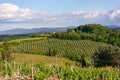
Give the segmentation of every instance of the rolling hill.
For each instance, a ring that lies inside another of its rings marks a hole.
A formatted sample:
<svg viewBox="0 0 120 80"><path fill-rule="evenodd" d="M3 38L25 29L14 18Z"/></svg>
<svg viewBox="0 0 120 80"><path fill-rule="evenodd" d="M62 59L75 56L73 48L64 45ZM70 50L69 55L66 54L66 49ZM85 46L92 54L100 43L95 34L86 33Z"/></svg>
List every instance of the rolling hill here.
<svg viewBox="0 0 120 80"><path fill-rule="evenodd" d="M83 55L85 56L87 61L89 62L87 63L91 63L91 61L90 61L93 54L94 53L101 47L103 47L107 45L108 44L98 42L94 42L89 40L67 40L53 39L49 39L45 38L47 39L43 38L45 39L39 38L41 39L37 38L38 39L34 38L30 39L29 37L29 40L20 39L12 41L9 43L13 44L12 50L17 53L22 53L37 54L42 55L53 56L57 54L57 55L61 57L65 57L70 59L76 61L76 59L80 59L80 56Z"/></svg>
<svg viewBox="0 0 120 80"><path fill-rule="evenodd" d="M68 30L66 29L73 27L73 26L69 27L65 27L53 28L34 28L30 29L18 28L4 31L0 31L0 34L4 34L5 36L5 34L9 35L13 34L11 35L16 34L25 34L36 33L40 33L53 32L66 31Z"/></svg>

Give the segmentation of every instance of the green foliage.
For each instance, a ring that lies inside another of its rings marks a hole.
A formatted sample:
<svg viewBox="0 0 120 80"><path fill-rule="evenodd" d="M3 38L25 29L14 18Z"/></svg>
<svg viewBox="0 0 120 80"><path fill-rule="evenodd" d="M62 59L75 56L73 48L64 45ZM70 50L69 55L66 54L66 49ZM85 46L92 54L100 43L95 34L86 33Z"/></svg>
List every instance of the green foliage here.
<svg viewBox="0 0 120 80"><path fill-rule="evenodd" d="M35 75L35 80L45 80L47 78L45 73L41 72L35 73L36 77Z"/></svg>
<svg viewBox="0 0 120 80"><path fill-rule="evenodd" d="M81 55L81 59L80 60L82 67L86 67L87 66L86 62L85 57L84 55Z"/></svg>
<svg viewBox="0 0 120 80"><path fill-rule="evenodd" d="M28 34L21 34L19 35L1 35L0 37L0 41L5 41L3 40L7 37L8 40L15 40L16 39L27 38L31 36Z"/></svg>
<svg viewBox="0 0 120 80"><path fill-rule="evenodd" d="M78 54L69 54L71 55L67 55L66 57L74 61L78 61L79 63L80 59L80 55Z"/></svg>
<svg viewBox="0 0 120 80"><path fill-rule="evenodd" d="M45 66L41 63L37 64L35 66L37 70L35 73L35 80L42 80L46 79L55 72L55 69L51 67L51 68Z"/></svg>
<svg viewBox="0 0 120 80"><path fill-rule="evenodd" d="M12 59L10 50L10 46L7 40L5 40L2 45L2 49L3 48L1 52L2 61L11 61Z"/></svg>
<svg viewBox="0 0 120 80"><path fill-rule="evenodd" d="M93 56L94 61L94 65L97 67L108 66L116 66L120 65L119 61L120 59L120 49L116 47L110 46L107 46L103 47L99 48L99 49ZM119 58L118 59L118 57L119 57Z"/></svg>
<svg viewBox="0 0 120 80"><path fill-rule="evenodd" d="M39 54L51 56L55 56L55 55L68 58L72 60L80 62L81 56L81 55L85 54L84 55L87 59L86 64L88 60L91 61L92 54L96 52L96 49L97 51L99 47L102 47L106 45L106 44L95 42L84 40L78 41L80 40L73 40L75 41L69 40L62 40L54 39L51 39L47 40L36 41L30 42L26 42L16 46L11 47L13 50L13 48L18 50L16 50L17 53L20 49L22 53L26 53Z"/></svg>
<svg viewBox="0 0 120 80"><path fill-rule="evenodd" d="M20 73L23 75L27 75L31 73L31 67L26 64L22 64L22 66L20 66Z"/></svg>
<svg viewBox="0 0 120 80"><path fill-rule="evenodd" d="M53 34L53 36L51 37L60 39L75 40L90 40L98 42L102 42L110 44L117 46L119 46L120 48L120 31L118 30L113 30L105 26L103 26L99 24L88 24L84 25L81 25L76 28L72 29L68 29L68 32L60 32Z"/></svg>
<svg viewBox="0 0 120 80"><path fill-rule="evenodd" d="M49 48L47 54L44 55L50 56L54 56L58 54L58 50Z"/></svg>
<svg viewBox="0 0 120 80"><path fill-rule="evenodd" d="M56 38L61 39L74 40L80 40L81 39L79 34L72 32L60 32L53 34L53 36L52 37Z"/></svg>
<svg viewBox="0 0 120 80"><path fill-rule="evenodd" d="M106 68L108 67L104 68L106 67L102 68L93 68L91 67L87 68L83 68L72 66L48 66L40 63L32 66L24 64L25 63L21 64L18 64L14 65L11 63L9 63L8 66L10 70L8 70L8 74L12 76L13 76L12 73L17 71L21 75L27 76L31 74L32 73L31 70L33 66L33 72L35 80L44 80L49 78L50 76L53 80L53 78L56 78L56 76L53 75L57 75L57 77L59 80L105 80L103 79L110 80L119 80L120 78L120 72L118 68ZM4 68L0 67L0 76L2 76L3 69ZM1 66L4 63L0 63ZM14 67L15 65L15 69ZM3 75L4 77L4 74Z"/></svg>
<svg viewBox="0 0 120 80"><path fill-rule="evenodd" d="M48 39L46 40L34 41L28 42L24 42L16 46L11 47L13 50L13 48L16 49L15 52L18 52L18 50L23 53L41 54L44 55L50 56L54 56L56 55L61 57L65 57L70 59L74 61L76 61L80 63L82 67L89 66L93 65L92 61L91 57L92 59L93 54L97 52L98 51L100 50L98 49L103 47L104 48L107 44L97 42L93 42L88 40L66 40L52 39ZM115 55L111 57L117 57L113 59L115 60L113 61L117 62L117 64L119 63L120 59L120 58L117 54L113 54ZM117 46L115 49L110 48L111 50L112 51L118 53L116 52L120 50ZM105 56L105 60L107 55L108 56L107 54L103 55ZM100 49L103 50L105 49Z"/></svg>
<svg viewBox="0 0 120 80"><path fill-rule="evenodd" d="M9 44L16 46L23 43L28 42L38 41L42 40L46 40L48 38L46 37L37 37L35 38L24 38L15 40L9 41Z"/></svg>
<svg viewBox="0 0 120 80"><path fill-rule="evenodd" d="M82 68L70 67L71 68L66 67L62 68L64 67L60 68L59 69L59 79L64 80L104 80L104 79L108 80L113 79L111 80L115 79L119 79L119 77L116 73L120 74L118 73L120 72L116 70L118 69L111 70L109 71L105 68L84 68L80 69Z"/></svg>

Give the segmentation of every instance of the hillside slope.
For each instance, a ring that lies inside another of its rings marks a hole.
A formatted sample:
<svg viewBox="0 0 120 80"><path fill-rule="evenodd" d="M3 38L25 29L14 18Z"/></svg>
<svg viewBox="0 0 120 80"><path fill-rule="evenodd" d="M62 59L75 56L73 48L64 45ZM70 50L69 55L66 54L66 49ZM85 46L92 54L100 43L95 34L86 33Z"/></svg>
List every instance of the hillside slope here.
<svg viewBox="0 0 120 80"><path fill-rule="evenodd" d="M59 39L75 40L91 40L97 42L101 42L111 44L117 46L119 46L120 48L120 30L117 29L116 31L114 28L114 30L106 26L104 26L100 24L84 24L86 25L81 25L73 29L68 29L68 31L66 32L59 32L53 35L52 37Z"/></svg>
<svg viewBox="0 0 120 80"><path fill-rule="evenodd" d="M17 62L21 63L34 64L42 63L47 65L51 64L52 65L56 65L56 64L60 66L61 64L63 66L67 63L71 65L75 65L75 62L67 59L66 58L62 58L50 57L42 55L26 54L20 53L12 53L12 57L13 55L15 57L14 61ZM57 61L56 62L56 60L57 60Z"/></svg>
<svg viewBox="0 0 120 80"><path fill-rule="evenodd" d="M46 40L33 41L35 40L28 42L30 41L26 42L28 41L22 41L21 43L21 40L15 41L13 42L15 43L19 43L17 42L20 41L19 44L16 44L18 45L12 47L12 49L14 52L27 53L38 54L43 55L52 56L56 55L60 57L64 57L68 58L72 60L80 59L80 58L83 54L86 58L88 62L91 58L93 53L94 53L101 47L103 47L107 45L107 44L102 43L98 42L95 42L87 40L68 40L52 39L44 39ZM12 40L11 43L13 43Z"/></svg>

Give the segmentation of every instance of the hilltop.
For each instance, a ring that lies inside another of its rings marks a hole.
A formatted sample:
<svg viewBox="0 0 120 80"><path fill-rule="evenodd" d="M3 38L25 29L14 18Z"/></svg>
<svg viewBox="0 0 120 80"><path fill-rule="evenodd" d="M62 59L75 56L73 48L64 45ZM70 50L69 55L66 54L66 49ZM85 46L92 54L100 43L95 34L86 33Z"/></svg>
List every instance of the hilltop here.
<svg viewBox="0 0 120 80"><path fill-rule="evenodd" d="M59 32L53 35L54 38L62 39L73 40L91 40L97 42L101 42L114 45L117 46L119 46L120 48L120 41L119 43L120 39L120 30L114 30L106 26L104 26L100 24L88 24L84 25L81 25L77 27L72 29L68 29L67 32Z"/></svg>

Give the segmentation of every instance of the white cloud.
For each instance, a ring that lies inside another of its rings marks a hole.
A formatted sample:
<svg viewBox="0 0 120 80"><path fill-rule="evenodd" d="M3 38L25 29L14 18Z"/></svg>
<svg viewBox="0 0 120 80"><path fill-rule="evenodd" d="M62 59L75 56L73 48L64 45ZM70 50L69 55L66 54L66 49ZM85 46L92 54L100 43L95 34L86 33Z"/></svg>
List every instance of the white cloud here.
<svg viewBox="0 0 120 80"><path fill-rule="evenodd" d="M87 12L84 16L84 18L89 18L87 19L91 18L89 19L100 17L107 14L106 13L105 11L90 11L92 12Z"/></svg>
<svg viewBox="0 0 120 80"><path fill-rule="evenodd" d="M51 18L49 19L45 18L49 16L47 15L46 14L39 11L34 11L27 8L20 8L17 6L12 4L6 3L4 4L0 4L0 11L1 9L0 14L0 21L7 22L16 22L29 21L36 20L34 21L39 20L43 20L47 21L48 19L48 21L52 20L52 21L56 19L54 18L49 17Z"/></svg>
<svg viewBox="0 0 120 80"><path fill-rule="evenodd" d="M115 10L110 13L112 14L109 14L109 18L112 20L115 20L120 19L120 9L116 10Z"/></svg>
<svg viewBox="0 0 120 80"><path fill-rule="evenodd" d="M74 15L79 15L85 13L82 11L76 11L71 13Z"/></svg>
<svg viewBox="0 0 120 80"><path fill-rule="evenodd" d="M98 17L100 13L98 12L90 12L83 17L85 18L94 18Z"/></svg>
<svg viewBox="0 0 120 80"><path fill-rule="evenodd" d="M15 5L10 4L6 3L5 4L1 4L0 7L0 19L4 20L13 18L14 17L15 17L16 12L20 9Z"/></svg>
<svg viewBox="0 0 120 80"><path fill-rule="evenodd" d="M7 3L2 4L0 6L1 12L8 12L6 11L14 13L15 12L20 9L15 5Z"/></svg>
<svg viewBox="0 0 120 80"><path fill-rule="evenodd" d="M4 26L7 25L6 29L7 28L9 27L7 26L15 27L13 26L17 27L21 27L20 26L25 28L25 26L28 28L33 26L34 27L44 27L42 26L49 27L57 27L77 25L91 23L98 23L108 25L108 24L111 25L118 24L120 19L120 11L119 9L112 11L75 11L67 13L52 14L44 13L46 12L35 11L28 8L21 8L16 5L8 3L3 3L5 4L0 4L0 23L4 23L5 22L9 23L9 24L5 24ZM20 22L22 24L20 25L19 23L19 26L15 23ZM11 22L16 24L14 25L8 25L11 23ZM2 25L0 24L0 27L4 25ZM112 21L113 20L115 21Z"/></svg>
<svg viewBox="0 0 120 80"><path fill-rule="evenodd" d="M21 9L17 6L12 4L4 3L6 4L1 4L0 7L0 11L1 9L0 14L0 20L4 22L18 22L23 21L34 18L32 17L34 12L34 11L29 10L31 9L25 8Z"/></svg>

